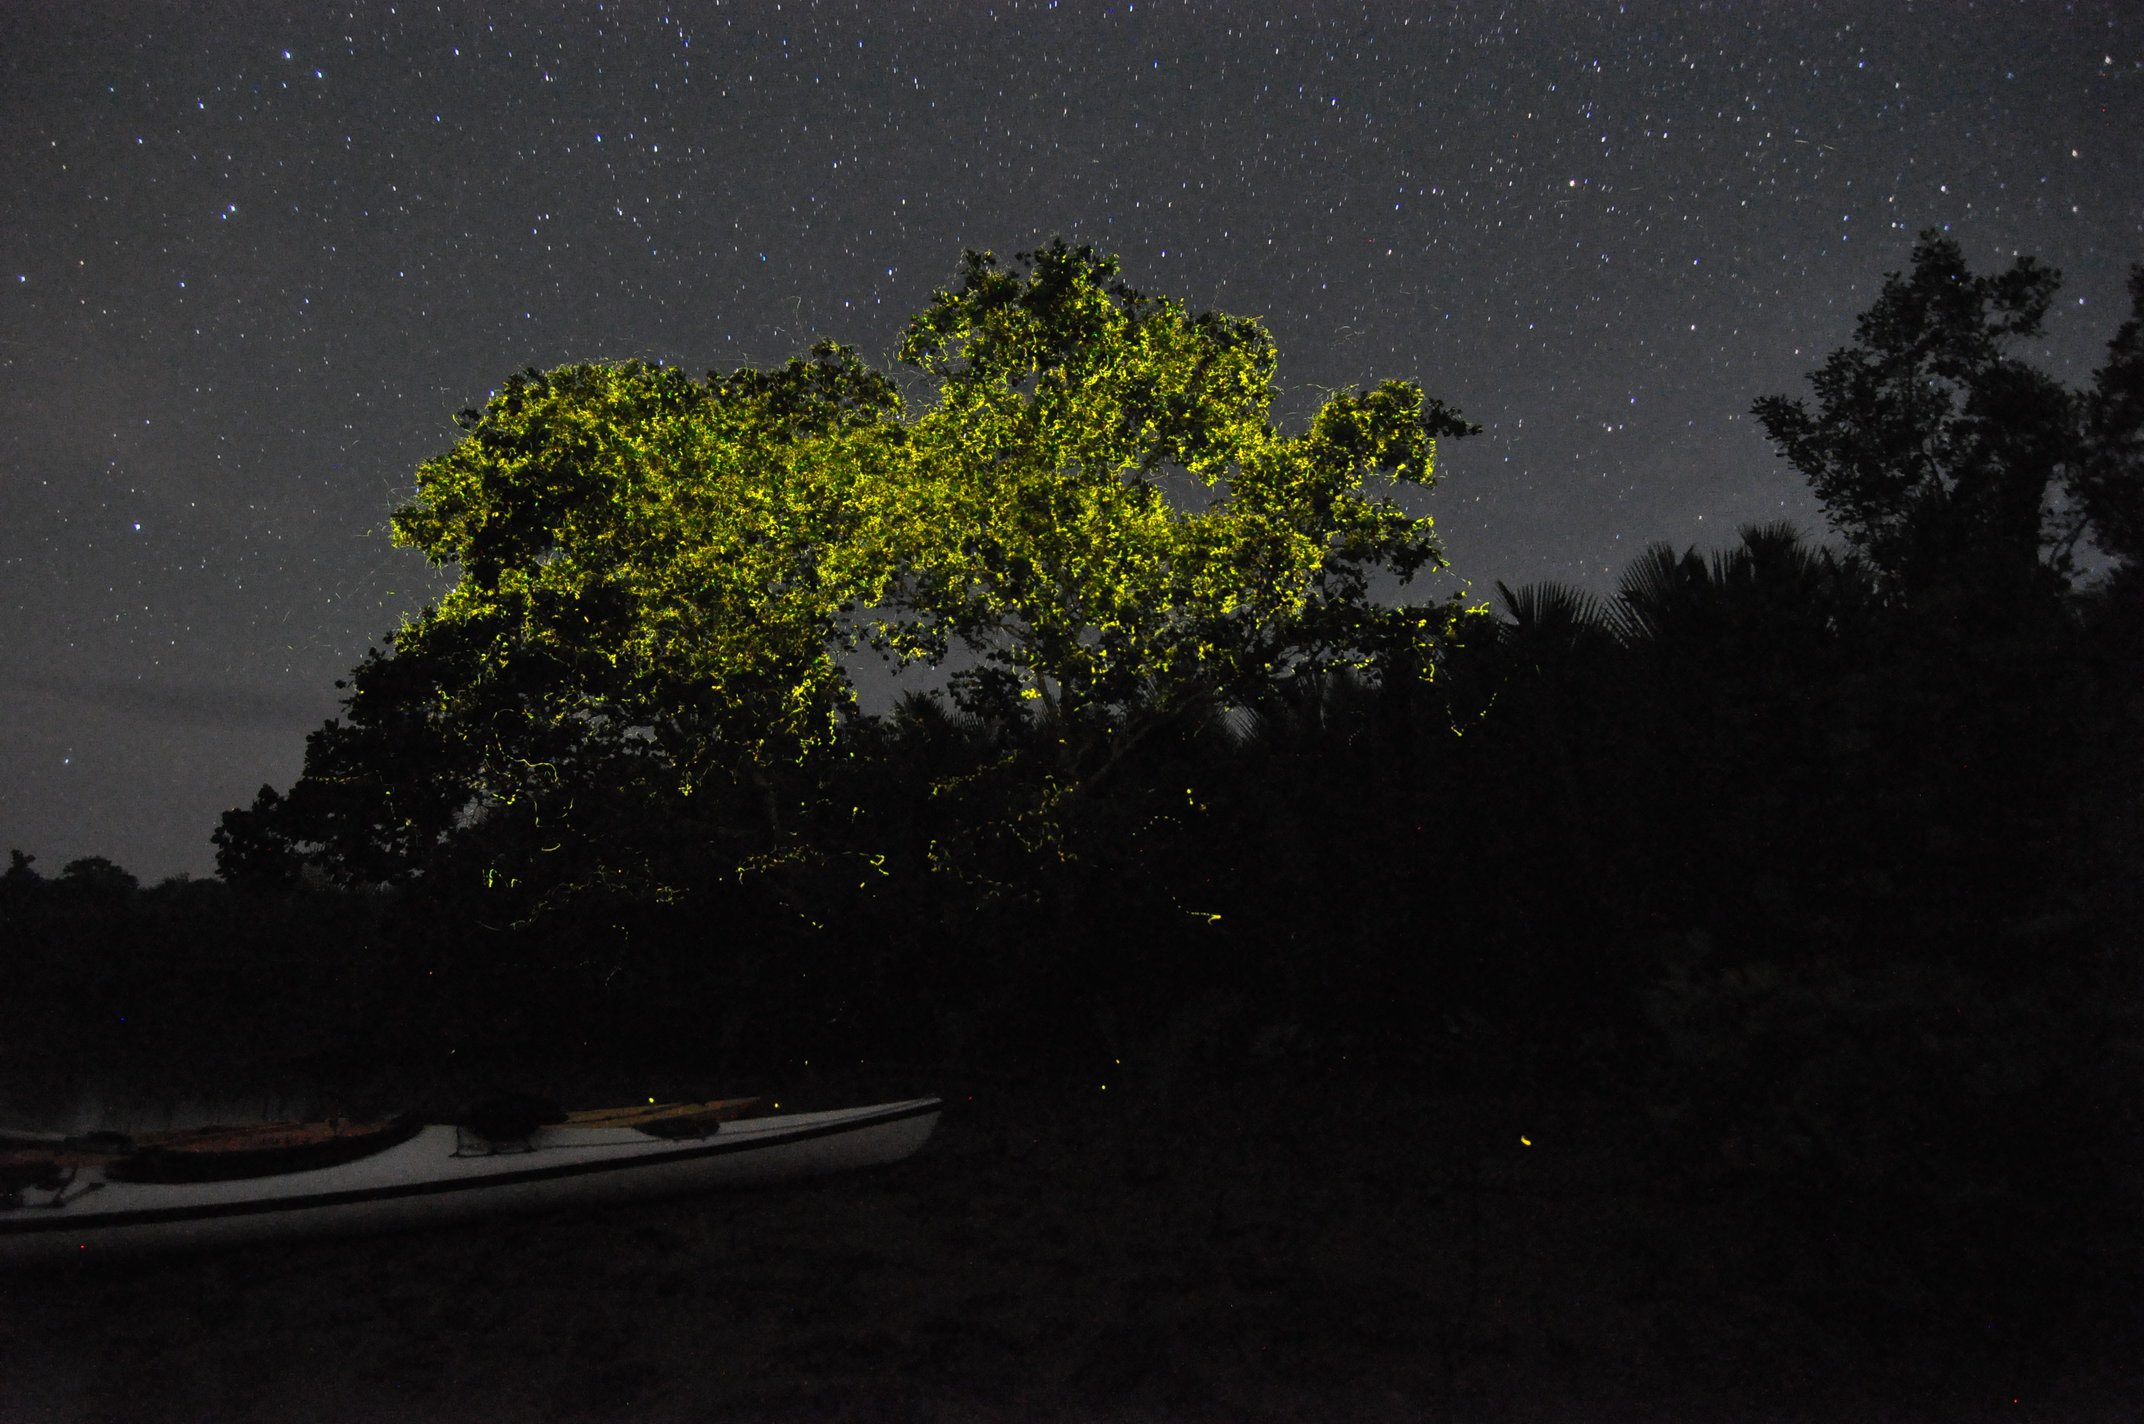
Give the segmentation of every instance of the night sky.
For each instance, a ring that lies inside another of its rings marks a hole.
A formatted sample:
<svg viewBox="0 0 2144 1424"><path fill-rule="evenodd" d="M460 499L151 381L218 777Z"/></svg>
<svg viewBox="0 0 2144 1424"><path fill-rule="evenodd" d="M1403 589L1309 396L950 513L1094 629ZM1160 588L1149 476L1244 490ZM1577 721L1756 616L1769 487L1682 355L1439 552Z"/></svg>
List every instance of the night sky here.
<svg viewBox="0 0 2144 1424"><path fill-rule="evenodd" d="M899 329L972 246L1021 252L1056 234L1118 252L1134 285L1267 321L1293 418L1333 387L1411 377L1488 428L1443 450L1433 512L1455 567L1423 591L1558 579L1603 589L1648 540L1719 546L1748 520L1821 516L1746 414L1755 395L1795 391L1929 225L1952 231L1979 269L2032 252L2067 276L2044 362L2082 381L2123 314L2122 276L2144 253L2144 24L2126 4L1248 5L977 3L493 5L37 4L0 5L0 568L0 844L33 852L48 875L78 855L108 855L145 880L210 872L216 815L299 772L304 735L335 710L334 679L443 584L384 531L419 462L453 443L452 416L520 367L645 356L700 371L777 362L826 337L887 363Z"/></svg>

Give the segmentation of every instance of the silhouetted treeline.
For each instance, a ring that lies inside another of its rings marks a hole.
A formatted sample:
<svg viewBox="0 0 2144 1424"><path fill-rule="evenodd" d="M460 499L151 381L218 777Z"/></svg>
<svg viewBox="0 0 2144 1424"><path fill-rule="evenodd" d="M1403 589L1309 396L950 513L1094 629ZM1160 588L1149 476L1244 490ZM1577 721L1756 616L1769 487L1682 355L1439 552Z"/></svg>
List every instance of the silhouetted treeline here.
<svg viewBox="0 0 2144 1424"><path fill-rule="evenodd" d="M1063 728L1011 706L978 713L920 693L851 728L847 752L800 803L807 854L706 875L668 903L460 874L358 894L307 876L139 887L114 867L81 861L50 880L18 860L3 890L31 1023L101 1036L241 1020L256 1040L282 1015L311 1043L341 1019L357 1045L392 1018L439 1038L666 1044L679 1055L753 1042L768 1052L1104 1059L1196 1000L1225 1001L1243 1028L1308 1027L1405 1061L1470 1013L1531 1026L1541 1052L1570 1061L1589 1034L1626 1023L1670 968L1753 964L1882 976L1900 964L1932 965L2008 992L2080 986L2124 963L2137 886L2138 725L2128 626L2114 608L2050 601L2041 619L1971 636L1882 602L1867 566L1771 527L1712 557L1655 548L1605 601L1551 586L1501 591L1498 610L1470 620L1432 677L1328 674L1286 681L1261 705L1176 718L1096 775L1069 785L1056 774Z"/></svg>

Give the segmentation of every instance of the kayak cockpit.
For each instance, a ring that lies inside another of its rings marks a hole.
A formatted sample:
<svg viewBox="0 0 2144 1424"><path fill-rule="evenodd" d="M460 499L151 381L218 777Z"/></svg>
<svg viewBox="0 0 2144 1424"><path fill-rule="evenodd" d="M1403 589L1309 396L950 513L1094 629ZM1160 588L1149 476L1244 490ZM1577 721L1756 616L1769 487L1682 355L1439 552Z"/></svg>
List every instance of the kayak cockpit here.
<svg viewBox="0 0 2144 1424"><path fill-rule="evenodd" d="M414 1137L424 1124L410 1116L381 1123L314 1125L286 1133L281 1141L250 1143L244 1135L196 1144L172 1143L154 1144L119 1159L105 1168L106 1181L165 1184L218 1182L320 1170L356 1162L396 1147Z"/></svg>

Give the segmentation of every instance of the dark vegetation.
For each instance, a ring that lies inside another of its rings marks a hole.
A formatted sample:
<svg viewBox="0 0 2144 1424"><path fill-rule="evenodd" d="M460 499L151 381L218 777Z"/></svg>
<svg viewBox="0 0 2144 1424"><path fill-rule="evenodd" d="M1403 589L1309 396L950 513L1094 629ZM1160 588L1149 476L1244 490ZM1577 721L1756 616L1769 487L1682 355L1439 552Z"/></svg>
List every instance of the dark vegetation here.
<svg viewBox="0 0 2144 1424"><path fill-rule="evenodd" d="M1237 1082L1288 1083L1280 1099L1583 1098L1622 1156L1672 1201L1741 1203L1764 1237L1725 1244L1707 1266L1749 1297L1784 1298L1882 1360L1916 1349L2042 1368L2140 1342L2138 923L2144 896L2144 336L2132 318L2090 390L2068 392L2014 356L2044 317L2056 279L2028 261L1987 279L1930 236L1799 401L1759 401L1764 426L1821 497L1845 546L1820 548L1786 527L1748 528L1730 550L1648 550L1606 599L1551 585L1499 590L1493 606L1381 614L1333 585L1258 657L1238 643L1190 664L1149 633L1109 669L1001 657L872 717L841 705L763 757L710 718L692 803L660 794L645 744L578 707L549 722L522 714L583 674L554 640L546 666L471 671L474 621L421 623L355 673L347 718L314 735L305 780L224 818L219 880L143 887L100 860L43 879L21 855L4 879L10 1060L231 1062L340 1082L465 1067L556 1084L583 1070L760 1086L830 1063L943 1083L1111 1092L1161 1114ZM939 647L1039 616L916 598L884 647ZM463 735L473 706L551 780L464 797L488 766ZM829 356L778 393L807 425L829 383L861 379ZM971 267L987 316L1033 294ZM1251 338L1184 324L1214 361ZM1451 435L1457 418L1417 403L1406 418ZM1082 279L1060 248L1034 278ZM1195 466L1197 431L1161 456Z"/></svg>

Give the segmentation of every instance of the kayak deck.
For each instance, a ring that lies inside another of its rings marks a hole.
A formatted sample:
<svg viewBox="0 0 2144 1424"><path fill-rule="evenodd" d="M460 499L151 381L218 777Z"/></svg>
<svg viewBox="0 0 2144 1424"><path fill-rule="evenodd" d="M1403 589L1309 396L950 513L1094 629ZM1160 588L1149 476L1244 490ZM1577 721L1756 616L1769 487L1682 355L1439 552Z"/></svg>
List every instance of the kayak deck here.
<svg viewBox="0 0 2144 1424"><path fill-rule="evenodd" d="M919 1149L935 1128L943 1103L930 1098L823 1112L733 1120L706 1134L672 1139L598 1117L540 1128L516 1144L471 1144L466 1130L450 1124L411 1126L403 1139L345 1163L266 1176L141 1180L96 1164L56 1171L42 1181L27 1177L0 1199L0 1261L48 1259L81 1251L111 1252L209 1246L269 1237L397 1228L510 1210L612 1202L802 1177L899 1161Z"/></svg>
<svg viewBox="0 0 2144 1424"><path fill-rule="evenodd" d="M393 1146L413 1134L420 1124L409 1118L362 1120L337 1118L324 1121L210 1125L135 1135L100 1133L84 1136L0 1130L0 1179L45 1165L59 1168L104 1167L114 1180L158 1181L234 1179L336 1166ZM665 1138L703 1136L761 1101L757 1096L579 1110L565 1114L562 1126L591 1129L627 1127Z"/></svg>

